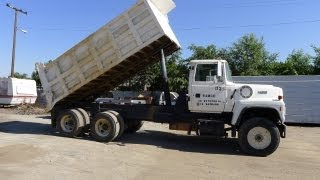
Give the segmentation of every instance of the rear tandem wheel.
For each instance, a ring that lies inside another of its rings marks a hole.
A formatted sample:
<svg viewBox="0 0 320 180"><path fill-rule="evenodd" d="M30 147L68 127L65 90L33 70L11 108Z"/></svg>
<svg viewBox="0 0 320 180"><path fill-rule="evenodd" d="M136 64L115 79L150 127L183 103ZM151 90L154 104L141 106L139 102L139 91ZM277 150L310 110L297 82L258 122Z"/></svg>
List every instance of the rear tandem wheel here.
<svg viewBox="0 0 320 180"><path fill-rule="evenodd" d="M91 136L96 140L102 142L109 142L113 140L118 136L120 128L119 123L116 116L111 113L107 111L105 112L99 113L95 116L91 122L90 127Z"/></svg>
<svg viewBox="0 0 320 180"><path fill-rule="evenodd" d="M57 128L62 135L69 137L74 137L79 136L79 135L82 131L85 125L83 117L79 111L75 109L71 109L63 112L61 114L57 119Z"/></svg>

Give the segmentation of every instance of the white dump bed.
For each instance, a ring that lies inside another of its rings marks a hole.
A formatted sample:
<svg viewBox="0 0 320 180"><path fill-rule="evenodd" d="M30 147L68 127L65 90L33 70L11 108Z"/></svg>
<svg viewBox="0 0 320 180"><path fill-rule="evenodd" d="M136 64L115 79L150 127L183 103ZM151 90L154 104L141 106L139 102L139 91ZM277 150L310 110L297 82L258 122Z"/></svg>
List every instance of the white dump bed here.
<svg viewBox="0 0 320 180"><path fill-rule="evenodd" d="M47 103L47 109L51 110L56 103L60 103L77 101L111 90L124 82L149 65L150 65L160 60L160 49L164 49L166 55L169 55L178 50L180 47L179 43L169 24L167 14L176 6L172 0L139 0L135 5L98 30L52 62L45 64L37 64L37 68L40 76L40 79L46 94Z"/></svg>
<svg viewBox="0 0 320 180"><path fill-rule="evenodd" d="M36 82L33 80L24 79L10 78L0 78L0 104L3 105L9 105L30 104L34 104L37 98L37 91Z"/></svg>

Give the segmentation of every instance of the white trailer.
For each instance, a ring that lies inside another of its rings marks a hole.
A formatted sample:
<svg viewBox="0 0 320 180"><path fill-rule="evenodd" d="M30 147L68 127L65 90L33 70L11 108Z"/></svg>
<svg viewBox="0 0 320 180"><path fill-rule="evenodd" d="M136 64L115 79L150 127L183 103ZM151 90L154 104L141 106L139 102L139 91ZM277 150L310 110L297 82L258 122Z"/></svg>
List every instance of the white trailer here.
<svg viewBox="0 0 320 180"><path fill-rule="evenodd" d="M9 105L30 104L34 104L37 98L37 91L36 82L33 80L26 79L8 78L0 78L0 104L3 105Z"/></svg>

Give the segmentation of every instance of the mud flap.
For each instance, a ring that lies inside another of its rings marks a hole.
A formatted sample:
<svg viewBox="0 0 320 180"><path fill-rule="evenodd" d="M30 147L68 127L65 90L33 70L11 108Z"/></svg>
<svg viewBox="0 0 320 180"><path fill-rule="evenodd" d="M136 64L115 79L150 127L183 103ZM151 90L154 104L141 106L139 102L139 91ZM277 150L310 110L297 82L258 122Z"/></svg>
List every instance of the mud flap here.
<svg viewBox="0 0 320 180"><path fill-rule="evenodd" d="M278 125L278 126L280 133L281 138L286 138L286 135L287 131L286 133L287 128L285 124L282 124Z"/></svg>

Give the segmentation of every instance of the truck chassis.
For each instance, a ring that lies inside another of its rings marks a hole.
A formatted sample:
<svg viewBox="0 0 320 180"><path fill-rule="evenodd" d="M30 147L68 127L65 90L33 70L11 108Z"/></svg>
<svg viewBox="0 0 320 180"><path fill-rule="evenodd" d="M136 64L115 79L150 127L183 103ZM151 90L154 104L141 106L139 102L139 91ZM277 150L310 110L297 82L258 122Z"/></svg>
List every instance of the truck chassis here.
<svg viewBox="0 0 320 180"><path fill-rule="evenodd" d="M120 138L123 133L133 133L140 129L144 121L148 121L158 123L168 123L171 130L180 130L185 131L190 135L192 131L201 136L228 137L228 131L230 131L232 137L237 137L238 133L240 147L243 140L243 128L255 123L267 123L266 128L271 128L275 134L276 138L276 142L272 142L274 147L269 150L259 151L246 146L241 148L248 154L260 156L266 156L272 153L278 147L280 135L283 139L286 135L286 128L279 120L272 124L272 120L266 119L265 115L253 114L250 116L243 115L236 125L231 125L231 121L233 114L232 112L216 113L195 113L188 111L187 103L188 99L185 93L181 93L175 106L163 105L139 104L119 104L99 103L77 102L66 102L55 105L51 112L52 118L52 127L56 128L60 131L62 135L70 137L76 137L88 132L96 140L102 142L109 142ZM256 136L258 139L263 137ZM250 121L249 125L245 123Z"/></svg>

